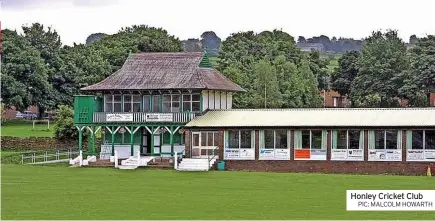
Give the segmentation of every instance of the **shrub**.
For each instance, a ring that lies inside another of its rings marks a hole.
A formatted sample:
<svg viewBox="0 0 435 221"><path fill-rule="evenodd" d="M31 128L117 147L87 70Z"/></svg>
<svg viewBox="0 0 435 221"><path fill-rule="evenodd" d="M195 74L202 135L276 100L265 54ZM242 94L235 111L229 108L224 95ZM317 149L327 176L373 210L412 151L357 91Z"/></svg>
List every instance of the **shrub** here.
<svg viewBox="0 0 435 221"><path fill-rule="evenodd" d="M78 136L78 132L75 126L74 125L74 113L72 107L64 105L60 105L62 106L59 106L58 113L55 118L55 136L57 139L66 140L72 140L77 138Z"/></svg>

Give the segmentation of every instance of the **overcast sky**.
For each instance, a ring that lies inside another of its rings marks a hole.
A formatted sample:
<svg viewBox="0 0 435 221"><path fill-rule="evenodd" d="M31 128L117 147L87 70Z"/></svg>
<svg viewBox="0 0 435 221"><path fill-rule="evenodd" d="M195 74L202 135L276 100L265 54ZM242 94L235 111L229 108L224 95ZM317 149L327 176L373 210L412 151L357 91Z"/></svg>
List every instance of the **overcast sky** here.
<svg viewBox="0 0 435 221"><path fill-rule="evenodd" d="M2 28L20 30L21 25L38 22L47 26L51 26L59 32L63 44L84 43L87 36L93 33L101 32L111 34L115 33L122 27L138 24L144 24L156 27L161 27L182 40L189 38L198 38L205 31L212 30L223 39L235 32L251 30L258 32L265 30L282 29L296 38L301 35L308 37L324 34L330 37L335 36L352 37L356 39L367 37L374 30L397 29L404 40L408 41L410 35L415 34L420 37L429 34L435 34L435 0L216 0L212 1L202 0L1 0L1 16Z"/></svg>

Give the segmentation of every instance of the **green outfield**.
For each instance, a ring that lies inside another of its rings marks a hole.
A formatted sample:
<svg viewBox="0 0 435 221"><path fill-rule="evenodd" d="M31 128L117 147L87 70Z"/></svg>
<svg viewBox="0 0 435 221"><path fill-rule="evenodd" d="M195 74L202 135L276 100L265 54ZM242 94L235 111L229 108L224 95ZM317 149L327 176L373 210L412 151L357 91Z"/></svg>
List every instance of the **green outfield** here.
<svg viewBox="0 0 435 221"><path fill-rule="evenodd" d="M129 171L110 168L70 168L66 166L36 166L2 165L1 204L2 219L73 219L77 220L94 219L128 219L132 220L155 219L299 219L387 219L391 220L404 219L434 219L434 212L347 212L345 196L347 189L411 189L418 190L435 188L435 179L431 177L401 176L382 176L314 174L234 172L181 172L170 170L141 169Z"/></svg>

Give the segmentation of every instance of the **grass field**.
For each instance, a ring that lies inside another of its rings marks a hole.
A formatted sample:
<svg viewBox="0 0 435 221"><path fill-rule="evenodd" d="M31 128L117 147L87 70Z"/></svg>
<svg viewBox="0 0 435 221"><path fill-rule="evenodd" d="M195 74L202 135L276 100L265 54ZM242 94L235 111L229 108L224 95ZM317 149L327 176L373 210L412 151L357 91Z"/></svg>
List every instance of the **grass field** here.
<svg viewBox="0 0 435 221"><path fill-rule="evenodd" d="M238 172L181 172L170 170L141 169L129 171L106 168L69 168L65 166L34 166L2 165L1 215L3 219L121 219L262 219L387 219L391 220L404 219L434 219L434 212L347 212L345 196L347 189L435 189L435 179L430 177L340 175Z"/></svg>
<svg viewBox="0 0 435 221"><path fill-rule="evenodd" d="M50 128L48 130L47 128L47 124L35 124L35 129L33 129L33 127L32 123L26 123L28 124L20 123L18 124L10 124L2 125L1 128L1 135L3 136L24 137L53 137L54 135L54 124L50 124Z"/></svg>

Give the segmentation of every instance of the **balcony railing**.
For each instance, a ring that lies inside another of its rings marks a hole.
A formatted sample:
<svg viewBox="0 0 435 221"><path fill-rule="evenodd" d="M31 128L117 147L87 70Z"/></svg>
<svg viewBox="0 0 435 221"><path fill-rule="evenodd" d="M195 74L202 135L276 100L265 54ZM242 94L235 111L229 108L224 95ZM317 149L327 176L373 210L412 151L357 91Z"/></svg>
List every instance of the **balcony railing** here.
<svg viewBox="0 0 435 221"><path fill-rule="evenodd" d="M93 123L116 123L120 122L125 123L163 123L161 122L168 123L186 123L190 121L200 114L198 112L185 112L163 113L158 113L136 112L95 112L93 116Z"/></svg>

